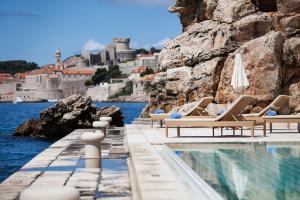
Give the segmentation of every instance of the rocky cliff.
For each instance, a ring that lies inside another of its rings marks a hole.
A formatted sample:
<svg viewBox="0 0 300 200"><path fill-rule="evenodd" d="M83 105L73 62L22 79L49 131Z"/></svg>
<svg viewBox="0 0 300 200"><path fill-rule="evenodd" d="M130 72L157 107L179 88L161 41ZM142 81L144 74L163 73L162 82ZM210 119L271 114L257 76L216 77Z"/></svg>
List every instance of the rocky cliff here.
<svg viewBox="0 0 300 200"><path fill-rule="evenodd" d="M120 126L124 126L123 119L123 115L120 109L116 106L106 107L99 108L94 106L90 97L83 97L79 95L73 95L56 104L56 105L41 112L39 119L32 119L20 125L16 130L14 135L21 136L27 136L49 138L60 138L72 132L73 130L81 128L92 128L93 121L98 120L103 116L107 116L112 117L112 121L111 125Z"/></svg>
<svg viewBox="0 0 300 200"><path fill-rule="evenodd" d="M177 0L174 6L169 7L169 11L175 13L179 16L183 29L183 33L168 43L162 51L159 61L159 75L155 81L151 95L151 104L147 111L160 107L169 110L172 106L196 100L205 96L214 96L217 103L230 103L238 96L230 85L234 59L236 53L240 51L250 85L241 93L256 96L258 100L253 110L259 110L280 94L287 94L292 96L291 105L292 111L299 110L300 94L300 0L294 0Z"/></svg>

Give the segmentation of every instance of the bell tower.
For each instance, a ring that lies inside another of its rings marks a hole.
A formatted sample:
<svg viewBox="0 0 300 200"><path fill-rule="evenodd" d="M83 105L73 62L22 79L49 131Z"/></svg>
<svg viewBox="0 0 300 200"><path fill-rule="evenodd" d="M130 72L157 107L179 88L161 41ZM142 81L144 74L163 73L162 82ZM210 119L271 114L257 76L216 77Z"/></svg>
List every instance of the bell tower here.
<svg viewBox="0 0 300 200"><path fill-rule="evenodd" d="M55 65L58 69L63 70L63 66L61 62L61 52L58 48L55 53L55 61L56 61Z"/></svg>

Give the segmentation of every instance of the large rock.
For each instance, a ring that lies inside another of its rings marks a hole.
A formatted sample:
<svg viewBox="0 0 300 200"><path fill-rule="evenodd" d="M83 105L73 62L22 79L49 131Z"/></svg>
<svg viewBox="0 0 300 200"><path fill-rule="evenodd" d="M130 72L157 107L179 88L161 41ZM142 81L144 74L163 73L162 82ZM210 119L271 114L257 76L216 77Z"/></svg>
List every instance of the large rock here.
<svg viewBox="0 0 300 200"><path fill-rule="evenodd" d="M74 130L80 128L92 128L92 122L99 119L102 116L107 116L112 117L112 125L120 126L124 126L123 120L123 116L120 108L114 106L110 107L97 108L96 106L92 105L92 100L88 97L83 97L79 95L73 95L52 107L45 110L40 113L40 119L32 119L20 125L16 130L14 135L28 136L50 138L60 138L70 133Z"/></svg>
<svg viewBox="0 0 300 200"><path fill-rule="evenodd" d="M297 111L300 103L299 86L300 79L299 54L300 21L299 0L176 0L175 5L169 10L178 14L185 32L169 42L161 51L158 65L159 73L152 88L150 104L146 112L150 112L157 107L168 110L174 106L200 99L204 96L214 96L217 103L225 103L232 102L237 95L230 85L235 53L240 52L243 58L250 85L243 93L253 95L259 99L252 111L258 111L280 94L292 95L292 110Z"/></svg>
<svg viewBox="0 0 300 200"><path fill-rule="evenodd" d="M220 79L221 70L222 70L224 62L224 58L220 57L217 57L213 59L199 64L194 67L193 71L195 79L194 83L196 87L197 93L195 94L199 97L211 96L215 96L215 95Z"/></svg>
<svg viewBox="0 0 300 200"><path fill-rule="evenodd" d="M236 40L239 42L246 42L254 39L264 35L269 32L272 28L272 18L270 14L266 13L257 13L250 15L243 18L238 21L235 22L234 25L237 31L236 34Z"/></svg>
<svg viewBox="0 0 300 200"><path fill-rule="evenodd" d="M209 60L215 57L219 57L232 51L237 48L237 44L234 38L235 31L231 25L226 24L211 20L207 20L200 23L194 25L187 31L166 45L166 46L162 51L160 55L159 66L161 71L163 71L171 68L187 66L193 67L197 64L203 61Z"/></svg>
<svg viewBox="0 0 300 200"><path fill-rule="evenodd" d="M292 37L300 34L300 14L294 14L296 15L287 16L280 18L279 23L282 29L282 31L284 31L288 37Z"/></svg>
<svg viewBox="0 0 300 200"><path fill-rule="evenodd" d="M245 16L253 13L256 11L256 7L254 5L251 0L218 0L218 2L216 8L213 13L213 20L217 20L222 22L231 23Z"/></svg>
<svg viewBox="0 0 300 200"><path fill-rule="evenodd" d="M184 30L188 30L189 26L195 23L199 23L200 22L208 19L212 19L213 15L213 11L214 11L217 5L217 0L177 0L175 4L169 8L169 11L173 13L177 13L179 17Z"/></svg>
<svg viewBox="0 0 300 200"><path fill-rule="evenodd" d="M300 37L294 37L285 41L283 51L283 59L285 63L286 66L295 67L300 67Z"/></svg>
<svg viewBox="0 0 300 200"><path fill-rule="evenodd" d="M233 69L235 53L240 52L241 54L246 73L250 84L248 88L246 88L242 94L255 95L259 101L269 101L275 98L279 94L279 90L281 85L281 74L282 72L280 56L281 58L281 51L283 44L283 34L276 32L271 32L267 35L262 37L248 42L243 45L234 53L229 55L226 61L222 70L221 79L218 88L216 96L216 101L221 103L225 103L232 102L238 95L233 89L230 85Z"/></svg>
<svg viewBox="0 0 300 200"><path fill-rule="evenodd" d="M277 7L278 11L285 12L298 12L299 14L300 10L300 1L298 0L277 0Z"/></svg>

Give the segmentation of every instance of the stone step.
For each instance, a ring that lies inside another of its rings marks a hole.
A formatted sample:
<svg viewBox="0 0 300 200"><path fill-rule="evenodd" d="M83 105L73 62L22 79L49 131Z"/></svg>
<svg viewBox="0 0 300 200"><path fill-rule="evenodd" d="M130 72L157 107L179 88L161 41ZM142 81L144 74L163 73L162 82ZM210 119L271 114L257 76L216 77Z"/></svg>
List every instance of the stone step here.
<svg viewBox="0 0 300 200"><path fill-rule="evenodd" d="M151 119L149 118L135 118L134 121L149 121L150 123Z"/></svg>
<svg viewBox="0 0 300 200"><path fill-rule="evenodd" d="M133 121L132 124L139 125L151 125L151 122L144 121L146 122L140 121ZM158 125L160 123L154 122L154 125Z"/></svg>

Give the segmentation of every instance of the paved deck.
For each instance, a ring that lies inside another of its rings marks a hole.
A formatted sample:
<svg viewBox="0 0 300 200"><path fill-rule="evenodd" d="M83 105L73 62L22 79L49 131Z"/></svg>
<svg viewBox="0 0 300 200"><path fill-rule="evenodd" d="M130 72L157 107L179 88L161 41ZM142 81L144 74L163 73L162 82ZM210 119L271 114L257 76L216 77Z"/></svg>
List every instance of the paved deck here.
<svg viewBox="0 0 300 200"><path fill-rule="evenodd" d="M152 200L184 200L189 198L183 189L182 190L183 186L174 174L172 174L167 166L157 154L151 146L147 138L144 134L149 130L149 134L153 134L153 130L148 128L142 129L142 126L130 125L126 126L126 131L128 139L128 144L130 152L130 159L136 185L135 192L136 190L136 195L135 199Z"/></svg>
<svg viewBox="0 0 300 200"><path fill-rule="evenodd" d="M127 161L128 153L124 144L124 134L114 131L110 131L111 134L104 140L102 147L102 171L98 168L85 168L84 163L84 144L78 139L83 132L90 130L76 130L67 136L52 145L34 158L17 172L12 175L0 184L0 200L9 200L18 199L18 195L26 188L30 186L72 186L79 190L81 199L86 200L127 200L131 199L131 193L128 172Z"/></svg>
<svg viewBox="0 0 300 200"><path fill-rule="evenodd" d="M165 199L188 199L187 191L185 191L183 186L176 176L165 162L158 154L159 153L152 148L159 145L167 145L173 147L184 144L189 144L189 147L194 144L201 143L224 142L285 142L300 142L300 134L298 133L296 124L291 124L290 130L287 130L287 124L273 124L273 131L276 133L270 133L267 129L267 137L263 137L263 131L260 129L255 130L256 136L252 138L250 129L244 129L243 136L238 135L238 131L236 131L236 135L234 137L232 130L224 129L222 137L219 129L219 132L217 128L215 132L215 137L212 137L212 128L181 128L181 137L177 137L176 130L175 128L170 128L169 133L169 138L165 137L165 129L158 126L153 128L149 125L141 125L135 124L125 126L128 139L128 144L130 152L130 160L135 176L134 178L136 183L137 199L156 199L160 200Z"/></svg>
<svg viewBox="0 0 300 200"><path fill-rule="evenodd" d="M232 130L224 130L223 136L220 135L220 131L216 130L216 136L212 138L212 130L209 128L183 128L181 131L181 137L177 137L175 128L169 129L169 138L165 137L165 130L157 126L153 128L148 125L142 125L135 124L126 126L125 135L118 132L111 131L109 135L104 141L102 147L102 171L98 168L86 169L84 166L84 144L78 139L82 133L90 130L77 130L52 145L33 159L14 174L0 184L0 200L10 200L17 199L21 191L30 186L35 185L73 186L80 191L81 199L88 200L94 199L99 200L126 200L130 199L141 200L166 200L189 199L189 195L182 182L178 179L177 174L170 170L170 166L166 163L155 149L156 147L166 145L173 146L177 144L189 144L219 142L262 142L266 141L271 142L300 142L300 135L297 131L296 125L292 124L289 131L286 124L276 124L272 127L275 133L268 133L267 137L263 137L261 128L255 131L257 137L251 138L251 131L246 129L243 136L239 136L237 130L235 136L232 135ZM128 157L128 148L129 150L129 160Z"/></svg>

